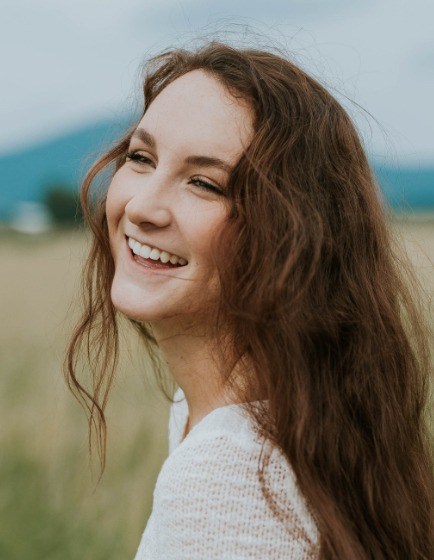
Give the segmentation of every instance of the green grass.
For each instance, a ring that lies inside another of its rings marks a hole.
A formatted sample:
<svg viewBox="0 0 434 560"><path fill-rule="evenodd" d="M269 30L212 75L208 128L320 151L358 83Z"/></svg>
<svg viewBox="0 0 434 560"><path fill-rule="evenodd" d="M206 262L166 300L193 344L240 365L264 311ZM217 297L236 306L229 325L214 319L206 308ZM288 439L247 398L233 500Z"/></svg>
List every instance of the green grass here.
<svg viewBox="0 0 434 560"><path fill-rule="evenodd" d="M0 557L11 560L42 558L49 560L60 559L90 558L99 559L124 557L130 548L126 534L122 534L122 524L103 534L98 529L98 517L88 508L83 513L83 502L75 498L76 483L71 480L71 469L78 466L78 461L69 456L68 465L63 459L64 473L59 473L54 480L43 461L30 457L26 450L24 442L20 444L16 443L3 449L3 459L0 469L0 477L2 484L0 543Z"/></svg>

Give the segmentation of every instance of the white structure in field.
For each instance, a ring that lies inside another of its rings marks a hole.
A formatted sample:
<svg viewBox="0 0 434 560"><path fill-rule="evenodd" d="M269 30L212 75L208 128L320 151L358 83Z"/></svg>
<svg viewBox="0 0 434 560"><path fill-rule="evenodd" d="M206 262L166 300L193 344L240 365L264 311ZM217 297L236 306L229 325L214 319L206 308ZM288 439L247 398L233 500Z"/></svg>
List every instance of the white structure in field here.
<svg viewBox="0 0 434 560"><path fill-rule="evenodd" d="M47 209L42 203L34 202L20 202L17 206L15 213L10 222L10 227L16 231L31 234L36 234L45 232L51 229L52 223Z"/></svg>

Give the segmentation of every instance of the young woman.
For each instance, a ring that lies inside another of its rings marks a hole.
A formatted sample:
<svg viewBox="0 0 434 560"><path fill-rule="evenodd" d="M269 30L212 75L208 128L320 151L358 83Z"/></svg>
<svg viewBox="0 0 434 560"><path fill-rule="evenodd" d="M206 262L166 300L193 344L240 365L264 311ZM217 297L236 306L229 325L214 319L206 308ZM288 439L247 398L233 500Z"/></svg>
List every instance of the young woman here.
<svg viewBox="0 0 434 560"><path fill-rule="evenodd" d="M402 278L402 267L393 250L379 191L354 126L342 106L317 82L281 55L212 42L193 51L171 50L150 60L144 82L144 111L138 123L90 170L82 188L82 205L94 238L86 269L86 310L68 350L68 381L88 405L91 425L98 417L104 469L105 433L104 411L117 357L117 313L125 314L139 330L155 362L162 356L178 387L170 416L170 453L160 473L154 493L153 509L135 559L335 559L346 560L379 559L432 560L433 473L425 415L430 367L429 340L418 305ZM95 374L92 392L76 376L80 349L85 348ZM108 189L91 190L95 177L112 165Z"/></svg>

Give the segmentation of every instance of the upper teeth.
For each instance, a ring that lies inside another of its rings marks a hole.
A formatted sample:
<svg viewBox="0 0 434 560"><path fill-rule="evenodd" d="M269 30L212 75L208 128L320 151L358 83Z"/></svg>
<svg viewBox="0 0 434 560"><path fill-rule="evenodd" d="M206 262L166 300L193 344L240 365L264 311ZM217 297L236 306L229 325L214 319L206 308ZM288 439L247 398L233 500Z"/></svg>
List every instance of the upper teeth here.
<svg viewBox="0 0 434 560"><path fill-rule="evenodd" d="M176 264L183 265L187 264L187 260L174 254L171 254L165 251L160 251L159 249L149 246L145 244L141 244L137 241L129 237L128 240L128 244L131 249L133 253L146 259L159 260L163 263L171 262L172 264Z"/></svg>

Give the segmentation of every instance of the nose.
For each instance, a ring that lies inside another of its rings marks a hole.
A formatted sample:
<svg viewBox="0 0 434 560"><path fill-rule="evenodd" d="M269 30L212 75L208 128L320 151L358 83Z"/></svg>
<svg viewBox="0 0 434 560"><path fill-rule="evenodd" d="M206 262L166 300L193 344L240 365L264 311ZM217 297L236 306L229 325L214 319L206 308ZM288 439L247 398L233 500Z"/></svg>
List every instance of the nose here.
<svg viewBox="0 0 434 560"><path fill-rule="evenodd" d="M125 213L129 221L137 225L147 223L151 223L159 227L163 227L169 225L172 219L171 205L173 196L169 183L169 179L161 173L154 171L151 176L142 176L138 181L133 195L127 203L125 207Z"/></svg>

